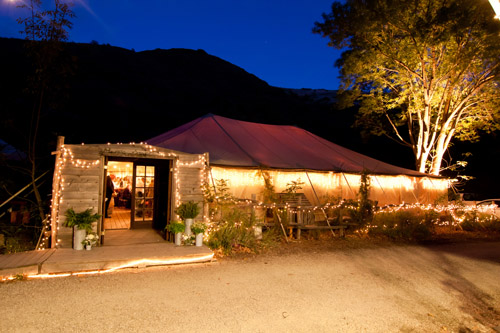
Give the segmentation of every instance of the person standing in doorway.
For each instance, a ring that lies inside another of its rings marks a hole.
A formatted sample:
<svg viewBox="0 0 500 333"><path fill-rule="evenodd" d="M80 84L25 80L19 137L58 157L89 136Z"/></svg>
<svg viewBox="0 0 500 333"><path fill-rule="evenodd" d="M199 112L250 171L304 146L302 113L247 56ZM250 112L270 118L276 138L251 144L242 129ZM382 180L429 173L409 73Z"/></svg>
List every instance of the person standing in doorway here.
<svg viewBox="0 0 500 333"><path fill-rule="evenodd" d="M112 199L114 192L114 185L113 181L114 175L112 174L107 176L106 185L106 194L105 213L105 218L110 218L108 211L110 203Z"/></svg>

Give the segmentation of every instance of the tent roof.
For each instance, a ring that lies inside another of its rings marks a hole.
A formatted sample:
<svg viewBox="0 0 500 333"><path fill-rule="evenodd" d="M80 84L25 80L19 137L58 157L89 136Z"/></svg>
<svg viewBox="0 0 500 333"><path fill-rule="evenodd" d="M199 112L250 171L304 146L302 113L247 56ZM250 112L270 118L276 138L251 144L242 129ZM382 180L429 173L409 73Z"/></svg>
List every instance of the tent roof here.
<svg viewBox="0 0 500 333"><path fill-rule="evenodd" d="M262 167L286 169L299 169L359 173L366 169L376 174L424 176L429 175L391 165L352 151L330 142L307 131L294 126L283 126L262 124L230 119L212 114L208 114L146 141L150 145L172 149L190 153L209 153L210 164L217 165L241 167Z"/></svg>

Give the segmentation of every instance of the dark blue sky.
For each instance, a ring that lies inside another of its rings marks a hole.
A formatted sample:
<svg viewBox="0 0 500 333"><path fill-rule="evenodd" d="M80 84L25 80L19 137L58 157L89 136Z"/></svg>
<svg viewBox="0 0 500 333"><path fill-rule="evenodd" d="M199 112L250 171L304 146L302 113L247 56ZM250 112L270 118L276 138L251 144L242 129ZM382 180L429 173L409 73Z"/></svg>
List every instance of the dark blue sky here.
<svg viewBox="0 0 500 333"><path fill-rule="evenodd" d="M331 0L214 0L210 1L188 0L77 0L73 9L77 16L73 21L74 26L70 34L70 41L87 43L94 40L102 44L108 44L138 51L160 48L164 49L179 48L202 49L209 53L232 63L255 75L274 86L293 88L315 88L338 89L338 71L333 65L340 53L327 45L328 40L311 32L315 21L321 20L321 13L330 11ZM22 38L18 31L22 28L15 22L16 18L25 14L13 4L23 0L0 0L0 36Z"/></svg>

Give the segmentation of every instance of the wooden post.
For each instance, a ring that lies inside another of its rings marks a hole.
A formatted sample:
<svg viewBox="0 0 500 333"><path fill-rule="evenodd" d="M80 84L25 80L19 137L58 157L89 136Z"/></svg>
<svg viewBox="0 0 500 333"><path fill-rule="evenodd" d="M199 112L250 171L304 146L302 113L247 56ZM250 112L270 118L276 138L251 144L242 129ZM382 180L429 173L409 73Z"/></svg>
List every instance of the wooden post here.
<svg viewBox="0 0 500 333"><path fill-rule="evenodd" d="M56 150L53 154L57 155L56 156L55 161L55 167L53 176L52 191L51 219L51 248L55 248L57 243L57 230L59 218L59 211L61 180L60 168L61 156L61 149L64 144L64 136L58 136Z"/></svg>

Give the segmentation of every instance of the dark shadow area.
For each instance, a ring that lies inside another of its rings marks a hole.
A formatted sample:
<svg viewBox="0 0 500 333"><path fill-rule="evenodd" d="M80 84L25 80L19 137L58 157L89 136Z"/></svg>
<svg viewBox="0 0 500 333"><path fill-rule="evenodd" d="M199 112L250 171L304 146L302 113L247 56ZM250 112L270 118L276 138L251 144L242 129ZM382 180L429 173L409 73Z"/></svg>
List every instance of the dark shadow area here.
<svg viewBox="0 0 500 333"><path fill-rule="evenodd" d="M434 243L420 244L424 247L437 253L446 253L478 260L491 261L491 262L500 263L500 240L483 240L481 241L470 241L450 242L450 241L439 243ZM499 280L500 282L500 275Z"/></svg>
<svg viewBox="0 0 500 333"><path fill-rule="evenodd" d="M493 297L489 295L476 286L475 281L466 278L459 273L461 268L447 258L445 254L451 254L463 256L478 260L486 260L500 263L500 242L481 242L483 243L460 244L451 244L438 246L429 249L435 250L443 272L449 277L441 281L445 291L456 296L461 303L461 310L471 316L478 322L487 327L497 330L500 326L500 310ZM474 328L466 327L460 327L458 332L471 332L478 331ZM475 277L480 280L481 276Z"/></svg>

